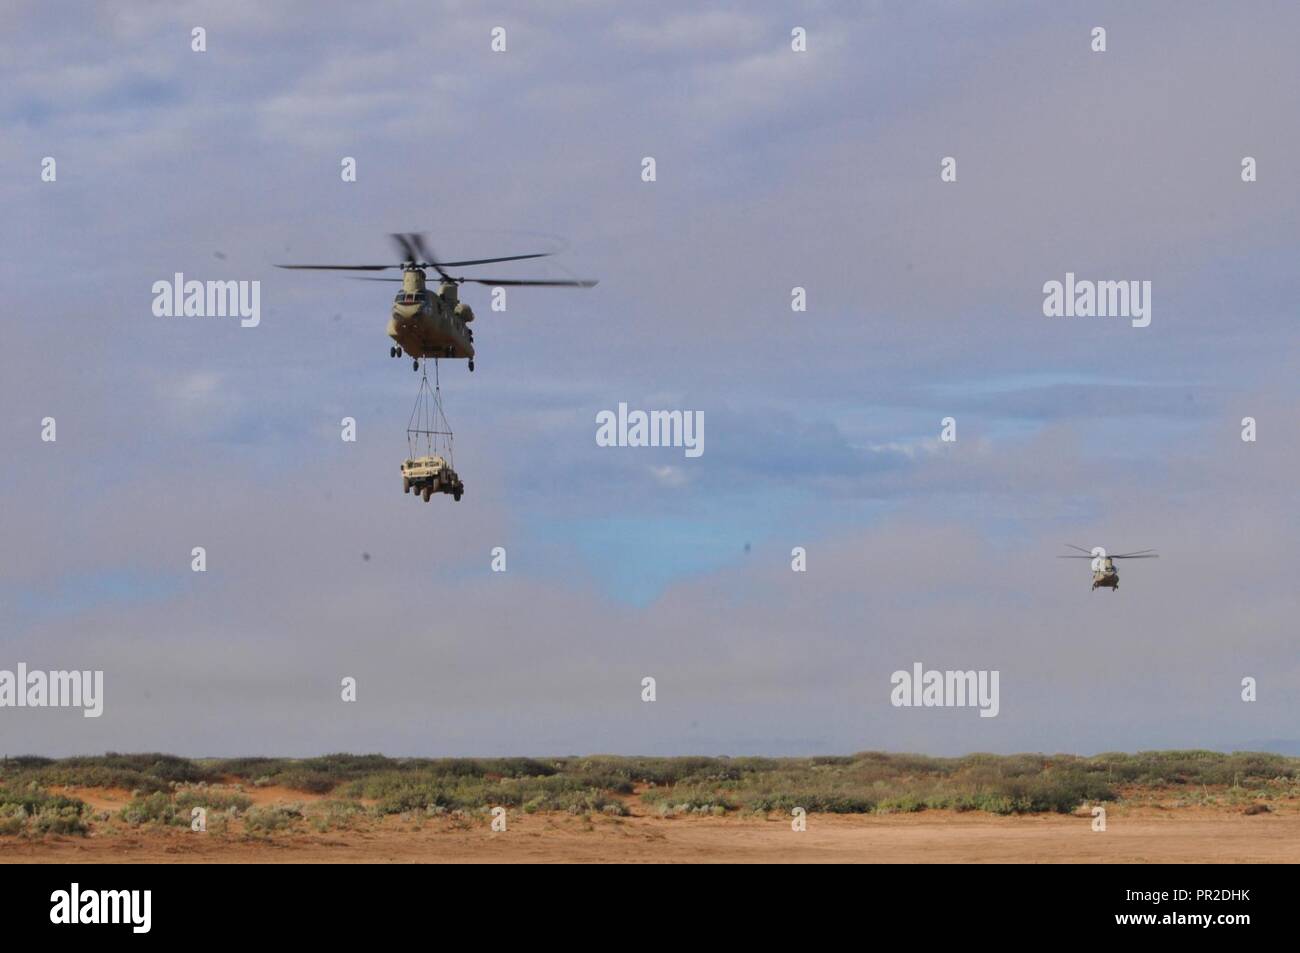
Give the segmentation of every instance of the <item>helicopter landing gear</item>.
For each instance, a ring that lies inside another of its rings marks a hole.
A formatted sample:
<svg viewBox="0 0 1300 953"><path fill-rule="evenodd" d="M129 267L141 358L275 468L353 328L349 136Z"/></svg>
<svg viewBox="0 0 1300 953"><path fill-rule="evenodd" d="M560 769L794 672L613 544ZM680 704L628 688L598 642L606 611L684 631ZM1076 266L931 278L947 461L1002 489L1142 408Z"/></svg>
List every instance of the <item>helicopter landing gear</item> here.
<svg viewBox="0 0 1300 953"><path fill-rule="evenodd" d="M419 371L419 362L418 358L413 360L413 371Z"/></svg>
<svg viewBox="0 0 1300 953"><path fill-rule="evenodd" d="M397 349L394 347L390 347L390 359L397 357Z"/></svg>
<svg viewBox="0 0 1300 953"><path fill-rule="evenodd" d="M474 362L471 358L468 363L468 368L471 374L474 370L475 365Z"/></svg>

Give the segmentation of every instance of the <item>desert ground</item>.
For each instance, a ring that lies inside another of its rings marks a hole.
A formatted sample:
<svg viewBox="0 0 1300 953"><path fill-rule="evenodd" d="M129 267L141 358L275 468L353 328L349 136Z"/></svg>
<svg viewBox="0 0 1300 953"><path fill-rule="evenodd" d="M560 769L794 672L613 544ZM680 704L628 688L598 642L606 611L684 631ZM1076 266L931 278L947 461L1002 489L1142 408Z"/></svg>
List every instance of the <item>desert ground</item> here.
<svg viewBox="0 0 1300 953"><path fill-rule="evenodd" d="M0 838L0 863L531 863L548 862L699 863L1293 863L1300 862L1300 801L1274 802L1269 812L1249 815L1240 807L1187 805L1132 791L1133 803L1108 803L1105 832L1093 831L1091 812L996 815L970 811L932 810L899 814L809 814L806 831L792 831L790 818L777 815L665 817L642 802L639 791L624 798L628 816L509 812L506 831L493 831L487 814L429 817L421 813L363 818L347 829L244 832L235 821L223 831L199 833L182 826L146 826L130 829L98 824L85 836L46 835L40 838ZM308 818L323 798L277 786L249 792L257 806L299 805ZM98 812L117 812L131 800L131 791L67 787L56 792L82 799Z"/></svg>

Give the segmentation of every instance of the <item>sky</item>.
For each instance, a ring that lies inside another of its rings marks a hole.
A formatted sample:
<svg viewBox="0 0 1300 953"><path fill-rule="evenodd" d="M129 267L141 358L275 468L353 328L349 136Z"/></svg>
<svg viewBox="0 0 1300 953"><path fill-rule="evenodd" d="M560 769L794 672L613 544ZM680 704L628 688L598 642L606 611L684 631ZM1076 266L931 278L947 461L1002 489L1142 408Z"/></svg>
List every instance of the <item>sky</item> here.
<svg viewBox="0 0 1300 953"><path fill-rule="evenodd" d="M0 31L0 408L0 668L103 670L105 711L0 708L0 751L54 755L152 750L199 756L379 751L392 755L725 754L1079 752L1199 747L1300 752L1296 619L1300 194L1286 165L1300 155L1296 5L973 3L305 3L46 4L9 1ZM556 251L552 258L490 267L492 277L599 278L592 290L510 288L505 312L492 312L488 287L462 288L475 313L476 372L449 360L439 370L466 498L417 502L399 486L418 374L388 354L389 287L273 266L284 261L397 263L387 235L420 230L446 259ZM927 668L1000 672L1000 713L891 705L892 672ZM154 316L152 284L178 272L194 279L260 281L261 319ZM598 446L595 415L618 406L703 413L705 450ZM1043 315L1045 282L1085 279L1151 281L1151 322ZM1092 591L1088 563L1056 559L1069 545L1159 551L1160 559L1121 564L1122 589Z"/></svg>

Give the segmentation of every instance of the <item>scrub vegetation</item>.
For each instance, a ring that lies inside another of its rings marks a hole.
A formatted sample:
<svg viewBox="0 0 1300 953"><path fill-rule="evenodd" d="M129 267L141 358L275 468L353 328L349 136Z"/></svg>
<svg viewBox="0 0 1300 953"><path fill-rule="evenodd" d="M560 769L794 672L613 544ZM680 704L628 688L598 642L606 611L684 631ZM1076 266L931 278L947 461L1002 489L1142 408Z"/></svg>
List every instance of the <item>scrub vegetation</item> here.
<svg viewBox="0 0 1300 953"><path fill-rule="evenodd" d="M189 827L196 807L205 809L210 831L262 836L286 831L348 829L389 816L416 823L442 817L463 821L488 817L493 806L529 813L624 816L635 811L665 817L787 814L798 806L811 813L884 814L931 810L976 811L998 814L1070 813L1087 804L1118 799L1191 805L1257 805L1300 795L1300 759L1271 754L1188 750L1095 755L975 754L952 758L878 752L809 758L705 757L656 758L609 756L546 758L430 759L340 754L304 759L259 758L191 759L161 754L117 754L59 759L25 756L0 759L0 835L85 834L92 820L110 832L149 825ZM131 794L117 810L93 812L85 800L93 789L125 791ZM300 802L258 804L257 792L272 788L303 796Z"/></svg>

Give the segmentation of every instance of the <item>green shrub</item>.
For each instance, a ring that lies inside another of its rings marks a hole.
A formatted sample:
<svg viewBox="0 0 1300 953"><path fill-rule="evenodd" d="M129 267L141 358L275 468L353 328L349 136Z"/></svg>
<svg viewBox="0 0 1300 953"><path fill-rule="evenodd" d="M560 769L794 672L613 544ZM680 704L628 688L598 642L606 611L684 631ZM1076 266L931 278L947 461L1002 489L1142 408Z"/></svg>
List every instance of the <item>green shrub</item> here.
<svg viewBox="0 0 1300 953"><path fill-rule="evenodd" d="M21 833L25 828L28 816L22 805L10 803L0 805L0 835L15 835Z"/></svg>
<svg viewBox="0 0 1300 953"><path fill-rule="evenodd" d="M252 799L241 793L211 788L191 788L177 791L174 797L174 806L187 818L191 817L192 807L201 807L211 812L225 811L244 812L253 804Z"/></svg>
<svg viewBox="0 0 1300 953"><path fill-rule="evenodd" d="M546 758L391 758L377 754L332 754L306 759L244 758L198 761L162 754L120 754L52 760L34 755L0 759L0 832L32 829L48 786L122 787L137 793L121 814L126 823L188 824L192 807L234 813L251 810L251 800L237 791L207 785L235 781L258 787L277 785L354 803L358 798L376 802L375 814L475 812L498 805L525 812L626 813L623 797L640 790L649 808L667 813L716 814L732 811L788 813L792 808L839 813L906 812L935 809L1003 813L1070 812L1083 803L1113 799L1125 785L1179 787L1198 797L1230 801L1294 796L1300 783L1300 759L1264 753L1183 750L1095 755L977 753L947 758L869 750L848 755L789 758L687 756L675 758L609 756ZM52 830L71 825L62 809L51 805L45 827ZM329 808L312 818L342 824L358 814ZM253 825L275 825L285 819L272 816Z"/></svg>
<svg viewBox="0 0 1300 953"><path fill-rule="evenodd" d="M292 828L303 816L301 805L254 806L244 816L245 830L249 832L270 833Z"/></svg>
<svg viewBox="0 0 1300 953"><path fill-rule="evenodd" d="M82 800L59 795L53 795L30 783L22 789L0 787L0 834L12 835L22 833L45 834L84 834L87 830L85 819L90 809Z"/></svg>
<svg viewBox="0 0 1300 953"><path fill-rule="evenodd" d="M159 792L137 796L119 811L119 819L134 827L146 824L181 825L188 826L191 819L187 810L183 817L170 795Z"/></svg>

